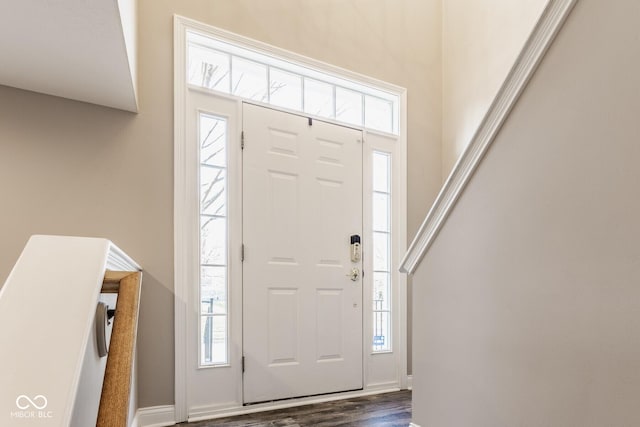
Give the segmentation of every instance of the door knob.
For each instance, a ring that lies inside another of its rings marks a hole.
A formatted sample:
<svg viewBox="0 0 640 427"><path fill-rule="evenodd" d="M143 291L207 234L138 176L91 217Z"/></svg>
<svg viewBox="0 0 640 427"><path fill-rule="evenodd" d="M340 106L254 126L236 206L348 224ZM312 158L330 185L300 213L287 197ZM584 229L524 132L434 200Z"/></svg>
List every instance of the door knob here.
<svg viewBox="0 0 640 427"><path fill-rule="evenodd" d="M345 275L348 277L353 281L357 281L360 274L360 272L358 268L352 268L352 270L347 274Z"/></svg>

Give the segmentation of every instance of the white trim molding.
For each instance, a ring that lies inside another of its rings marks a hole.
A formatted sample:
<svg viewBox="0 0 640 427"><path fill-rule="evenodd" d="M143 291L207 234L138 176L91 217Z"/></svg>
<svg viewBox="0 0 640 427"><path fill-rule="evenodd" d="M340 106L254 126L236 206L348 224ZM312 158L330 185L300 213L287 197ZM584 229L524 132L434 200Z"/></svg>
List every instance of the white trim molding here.
<svg viewBox="0 0 640 427"><path fill-rule="evenodd" d="M174 387L175 400L174 419L180 422L187 420L187 406L186 402L187 388L186 376L187 368L186 354L187 338L187 315L188 287L180 285L190 280L189 271L186 267L192 254L189 248L187 239L189 222L188 215L186 211L188 192L182 190L190 188L187 175L188 165L184 144L186 128L186 104L185 67L186 56L184 47L186 43L186 29L178 19L174 17L174 170L174 323L175 382Z"/></svg>
<svg viewBox="0 0 640 427"><path fill-rule="evenodd" d="M174 15L174 229L175 353L175 401L173 416L176 422L201 420L249 411L273 409L282 405L305 404L310 400L292 400L243 408L243 385L241 365L243 345L242 326L242 268L238 256L232 255L229 260L230 273L229 322L231 356L227 367L197 368L197 334L193 325L198 303L193 284L197 283L199 275L198 211L193 202L198 200L197 169L197 147L187 141L195 141L194 133L197 110L228 118L228 141L238 142L229 146L229 207L239 213L228 218L242 218L241 180L242 176L241 138L243 102L241 98L188 84L186 78L187 32L218 38L225 42L234 43L342 79L352 80L358 84L397 96L399 101L399 134L395 135L354 127L364 132L363 159L371 171L370 161L374 150L392 154L392 227L393 239L392 258L393 308L392 351L372 354L372 304L367 304L363 334L363 385L362 391L339 393L313 399L334 399L397 390L406 387L407 320L406 277L397 269L407 247L406 183L407 141L406 125L407 95L406 89L361 75L182 17ZM229 254L241 254L242 223L230 224ZM373 280L369 279L363 289L363 304L373 296ZM369 215L363 218L363 233L373 232ZM372 184L363 194L372 196ZM322 121L344 125L323 117ZM371 213L370 203L364 210ZM366 271L373 270L372 264Z"/></svg>
<svg viewBox="0 0 640 427"><path fill-rule="evenodd" d="M111 242L109 244L109 251L107 257L106 269L116 271L141 271L142 269L133 259L117 246Z"/></svg>
<svg viewBox="0 0 640 427"><path fill-rule="evenodd" d="M158 406L142 408L138 409L134 419L135 427L157 427L172 426L176 424L175 409L173 405L165 405L163 406Z"/></svg>
<svg viewBox="0 0 640 427"><path fill-rule="evenodd" d="M409 425L409 427L421 427L420 425L412 422Z"/></svg>
<svg viewBox="0 0 640 427"><path fill-rule="evenodd" d="M413 383L413 379L412 375L407 375L406 384L406 389L411 390L412 390Z"/></svg>
<svg viewBox="0 0 640 427"><path fill-rule="evenodd" d="M402 261L400 271L412 274L437 235L491 144L550 46L578 0L550 0L512 68L471 141L457 162L421 226Z"/></svg>
<svg viewBox="0 0 640 427"><path fill-rule="evenodd" d="M200 408L188 417L189 423L250 414L292 408L302 406L318 404L348 399L368 396L399 391L401 389L392 385L385 388L381 387L374 390L362 390L315 396L306 397L283 400L245 406L228 407L216 409L215 407L204 408Z"/></svg>

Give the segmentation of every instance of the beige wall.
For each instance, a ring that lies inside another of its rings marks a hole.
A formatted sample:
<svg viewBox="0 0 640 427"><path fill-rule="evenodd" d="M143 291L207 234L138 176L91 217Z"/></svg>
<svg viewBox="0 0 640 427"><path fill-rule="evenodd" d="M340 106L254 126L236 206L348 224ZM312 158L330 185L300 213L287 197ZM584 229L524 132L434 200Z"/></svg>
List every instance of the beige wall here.
<svg viewBox="0 0 640 427"><path fill-rule="evenodd" d="M443 180L448 176L458 158L470 141L542 12L549 0L491 0L487 1L445 0L443 4L443 49L443 121L442 126L443 148Z"/></svg>
<svg viewBox="0 0 640 427"><path fill-rule="evenodd" d="M640 328L640 199L637 192L640 179L640 120L640 52L639 45L640 3L635 0L580 0L577 5L426 256L414 279L414 422L423 426L579 426L640 426L640 340L637 335Z"/></svg>
<svg viewBox="0 0 640 427"><path fill-rule="evenodd" d="M139 332L139 404L143 407L173 403L174 354L173 338L173 88L172 17L175 13L227 29L287 49L408 88L409 188L408 222L409 238L413 235L439 188L441 173L441 77L440 6L437 0L272 0L268 2L260 0L139 0L139 95L140 111L138 115L0 86L0 193L3 207L0 228L0 284L4 281L28 237L34 233L97 236L110 238L136 259L145 269Z"/></svg>
<svg viewBox="0 0 640 427"><path fill-rule="evenodd" d="M408 134L408 193L413 195L409 201L408 218L409 240L414 235L439 190L440 184L434 180L435 172L440 172L441 164L435 156L440 156L441 122L441 0L295 0L216 0L212 2L192 2L200 5L177 13L298 53L407 88L409 117ZM175 2L183 8L182 2Z"/></svg>

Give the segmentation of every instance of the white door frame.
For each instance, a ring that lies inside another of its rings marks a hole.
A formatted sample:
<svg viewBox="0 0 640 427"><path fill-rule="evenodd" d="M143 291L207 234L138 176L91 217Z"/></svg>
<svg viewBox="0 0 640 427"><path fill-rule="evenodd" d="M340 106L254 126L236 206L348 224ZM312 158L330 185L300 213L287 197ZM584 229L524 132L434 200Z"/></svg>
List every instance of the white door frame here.
<svg viewBox="0 0 640 427"><path fill-rule="evenodd" d="M406 249L407 215L406 172L407 154L406 90L402 88L307 58L233 34L237 42L245 41L277 56L295 58L313 68L367 84L398 94L400 99L399 136L362 129L365 137L363 168L364 177L371 176L371 155L374 150L392 153L393 188L392 221L393 246L392 250L393 336L393 352L372 354L369 349L372 326L372 308L367 303L367 296L372 294L371 281L367 280L363 287L365 312L363 324L364 358L364 389L359 392L351 392L323 397L295 399L286 403L253 405L249 408L242 406L242 374L238 366L240 360L230 360L230 366L209 368L221 372L228 368L232 369L235 384L216 384L211 386L227 388L228 396L206 405L189 405L188 365L188 352L198 350L188 346L189 302L194 275L192 258L198 256L198 236L194 235L194 223L199 219L187 202L198 193L193 177L197 175L197 164L190 164L189 147L187 139L187 100L190 93L208 94L214 103L219 100L228 106L231 101L236 103L234 122L241 123L241 99L186 84L186 31L190 30L212 35L230 34L183 17L174 16L174 226L175 300L175 417L177 422L197 420L342 398L355 395L362 395L407 388L407 303L406 276L399 273L398 266ZM233 283L242 283L241 273L230 272L230 316L231 331L230 344L233 354L242 354L242 336L235 331L241 330L242 312L242 301L233 290ZM229 150L240 150L240 131L238 125L228 129ZM198 108L216 115L229 116L229 107L219 109ZM364 234L365 243L370 242L366 235L371 229L371 217L365 213ZM365 211L371 202L370 189L365 180ZM241 235L232 236L230 251L241 241ZM241 197L230 195L230 204L241 203ZM344 124L323 118L318 119L344 126ZM232 173L241 176L241 169Z"/></svg>

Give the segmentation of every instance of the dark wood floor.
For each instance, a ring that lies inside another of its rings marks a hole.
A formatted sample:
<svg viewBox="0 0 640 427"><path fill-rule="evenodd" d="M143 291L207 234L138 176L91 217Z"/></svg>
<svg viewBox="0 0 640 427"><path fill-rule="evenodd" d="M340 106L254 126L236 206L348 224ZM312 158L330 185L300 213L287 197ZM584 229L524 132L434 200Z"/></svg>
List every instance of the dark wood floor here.
<svg viewBox="0 0 640 427"><path fill-rule="evenodd" d="M295 427L304 427L308 426L319 427L354 426L379 427L405 427L409 425L411 420L411 391L406 391L395 392L342 400L318 404L308 405L285 409L226 418L187 424L178 424L179 427L211 427L215 426L238 427L244 426L263 427L276 427L280 426Z"/></svg>

